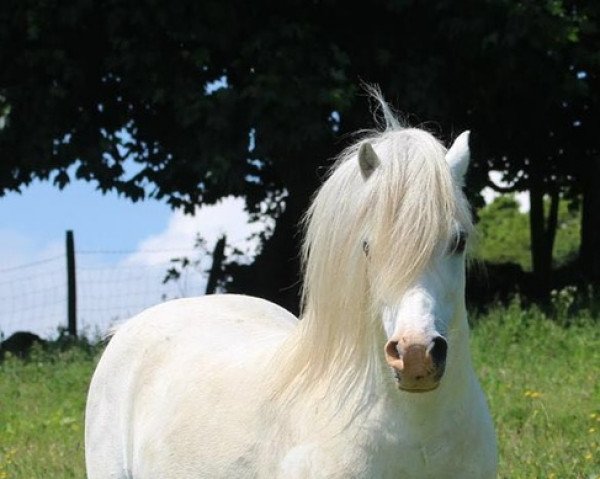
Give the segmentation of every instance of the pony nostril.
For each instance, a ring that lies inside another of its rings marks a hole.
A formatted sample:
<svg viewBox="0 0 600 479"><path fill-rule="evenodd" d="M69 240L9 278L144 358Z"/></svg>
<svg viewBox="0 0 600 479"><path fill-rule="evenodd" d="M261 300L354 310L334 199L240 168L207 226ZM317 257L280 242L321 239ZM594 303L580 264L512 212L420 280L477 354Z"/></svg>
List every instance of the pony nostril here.
<svg viewBox="0 0 600 479"><path fill-rule="evenodd" d="M448 346L447 341L443 337L439 336L433 339L432 343L428 349L428 353L430 356L435 366L439 367L445 364L447 354L447 350Z"/></svg>
<svg viewBox="0 0 600 479"><path fill-rule="evenodd" d="M387 354L388 359L396 360L400 358L400 354L398 350L398 341L388 341L385 348L386 356Z"/></svg>

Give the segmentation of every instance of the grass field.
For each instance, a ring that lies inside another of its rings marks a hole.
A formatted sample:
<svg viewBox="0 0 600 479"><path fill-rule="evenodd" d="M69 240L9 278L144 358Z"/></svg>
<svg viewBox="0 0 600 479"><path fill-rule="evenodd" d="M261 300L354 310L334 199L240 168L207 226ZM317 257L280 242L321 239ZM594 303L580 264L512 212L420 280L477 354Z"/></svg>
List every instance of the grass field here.
<svg viewBox="0 0 600 479"><path fill-rule="evenodd" d="M552 321L535 309L524 310L513 304L507 309L496 309L484 316L476 318L472 338L472 348L476 365L495 420L500 447L500 478L585 478L600 478L600 324L591 319L589 313L581 312L565 326ZM97 355L94 348L74 347L63 351L37 352L27 361L10 358L0 364L0 479L83 478L83 412L87 386Z"/></svg>
<svg viewBox="0 0 600 479"><path fill-rule="evenodd" d="M500 447L500 478L576 478L595 479L600 477L600 324L583 314L568 326L559 326L534 309L526 312L512 305L507 311L496 310L478 321L472 335L472 347L475 363L493 415Z"/></svg>

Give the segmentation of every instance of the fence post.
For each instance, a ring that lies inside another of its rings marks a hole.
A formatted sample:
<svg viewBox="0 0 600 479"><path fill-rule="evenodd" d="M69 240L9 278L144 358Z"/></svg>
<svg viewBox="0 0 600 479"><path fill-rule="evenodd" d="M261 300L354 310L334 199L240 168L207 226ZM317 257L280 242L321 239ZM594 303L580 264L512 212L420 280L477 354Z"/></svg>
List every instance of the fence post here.
<svg viewBox="0 0 600 479"><path fill-rule="evenodd" d="M68 333L73 337L77 336L76 302L76 277L75 258L74 237L72 229L66 232L66 255L67 277L67 290L68 328Z"/></svg>
<svg viewBox="0 0 600 479"><path fill-rule="evenodd" d="M224 253L226 241L226 236L222 235L218 240L213 251L212 256L212 265L210 270L205 294L213 294L216 290L217 284L222 272L222 263L224 259Z"/></svg>

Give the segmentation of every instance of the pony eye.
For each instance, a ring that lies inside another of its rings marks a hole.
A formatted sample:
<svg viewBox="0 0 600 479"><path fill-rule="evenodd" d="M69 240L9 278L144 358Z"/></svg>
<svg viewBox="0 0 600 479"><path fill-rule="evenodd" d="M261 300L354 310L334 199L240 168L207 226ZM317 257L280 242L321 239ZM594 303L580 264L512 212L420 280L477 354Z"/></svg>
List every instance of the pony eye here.
<svg viewBox="0 0 600 479"><path fill-rule="evenodd" d="M461 231L453 238L450 249L450 254L455 255L463 253L466 247L467 237L465 232Z"/></svg>
<svg viewBox="0 0 600 479"><path fill-rule="evenodd" d="M362 246L363 251L367 257L369 254L369 245L367 241L363 241Z"/></svg>

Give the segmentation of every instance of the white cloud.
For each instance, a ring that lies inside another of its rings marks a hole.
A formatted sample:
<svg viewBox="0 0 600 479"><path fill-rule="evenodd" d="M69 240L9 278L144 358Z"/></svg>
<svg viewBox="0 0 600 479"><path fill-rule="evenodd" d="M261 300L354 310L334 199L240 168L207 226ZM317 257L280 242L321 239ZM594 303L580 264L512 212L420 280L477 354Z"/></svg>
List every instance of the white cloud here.
<svg viewBox="0 0 600 479"><path fill-rule="evenodd" d="M125 258L124 264L133 265L153 265L167 262L173 257L188 254L192 251L198 233L205 239L208 250L212 250L218 238L224 234L227 236L227 244L248 252L252 256L258 245L256 239L249 239L251 235L266 230L266 223L249 223L249 216L244 210L244 200L240 198L228 197L215 204L198 209L193 216L177 212L173 213L164 231L156 235L151 236L141 241L135 253Z"/></svg>
<svg viewBox="0 0 600 479"><path fill-rule="evenodd" d="M244 202L241 198L228 197L216 204L198 209L193 216L177 212L172 213L163 231L140 241L136 251L116 264L98 268L81 268L79 317L82 323L102 331L115 322L125 319L154 304L177 297L203 295L206 288L207 272L213 262L208 252L212 251L217 240L224 233L227 237L227 244L243 251L252 256L258 245L257 239L249 239L252 234L264 230L266 226L262 223L249 224L249 216L244 210ZM183 270L179 279L163 283L167 270L173 266L172 258L186 257L192 260L200 259L200 264ZM198 232L205 239L207 252L198 251L194 247Z"/></svg>

